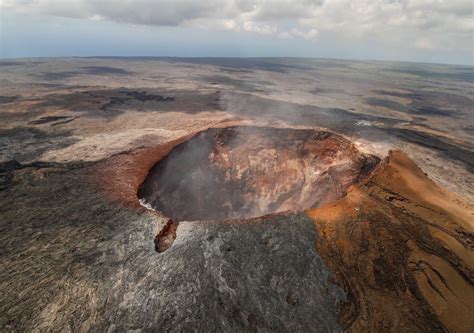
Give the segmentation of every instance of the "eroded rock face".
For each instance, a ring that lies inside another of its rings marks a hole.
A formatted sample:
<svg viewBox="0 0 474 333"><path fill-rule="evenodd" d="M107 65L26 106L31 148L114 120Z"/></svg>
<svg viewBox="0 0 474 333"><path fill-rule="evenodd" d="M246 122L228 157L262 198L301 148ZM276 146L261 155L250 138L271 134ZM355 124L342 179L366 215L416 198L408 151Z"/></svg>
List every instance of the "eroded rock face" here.
<svg viewBox="0 0 474 333"><path fill-rule="evenodd" d="M225 128L214 128L200 133L188 141L175 147L170 154L157 163L141 186L138 195L141 201L176 221L191 220L209 220L249 218L282 211L299 211L320 206L343 197L348 187L366 175L378 162L377 158L362 154L347 140L340 136L328 132L300 129L237 126Z"/></svg>

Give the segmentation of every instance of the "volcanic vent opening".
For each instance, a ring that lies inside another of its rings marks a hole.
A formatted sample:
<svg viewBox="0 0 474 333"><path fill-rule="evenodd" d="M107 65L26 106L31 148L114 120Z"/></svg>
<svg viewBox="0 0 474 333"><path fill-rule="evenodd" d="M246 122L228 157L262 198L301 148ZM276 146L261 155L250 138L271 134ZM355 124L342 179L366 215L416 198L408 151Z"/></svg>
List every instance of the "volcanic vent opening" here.
<svg viewBox="0 0 474 333"><path fill-rule="evenodd" d="M380 160L376 157L360 153L350 141L338 135L328 132L305 129L236 126L224 128L212 128L198 134L189 140L177 146L153 167L138 191L140 201L176 221L241 219L255 217L272 213L287 211L300 211L316 207L338 199L345 195L349 186L367 175Z"/></svg>

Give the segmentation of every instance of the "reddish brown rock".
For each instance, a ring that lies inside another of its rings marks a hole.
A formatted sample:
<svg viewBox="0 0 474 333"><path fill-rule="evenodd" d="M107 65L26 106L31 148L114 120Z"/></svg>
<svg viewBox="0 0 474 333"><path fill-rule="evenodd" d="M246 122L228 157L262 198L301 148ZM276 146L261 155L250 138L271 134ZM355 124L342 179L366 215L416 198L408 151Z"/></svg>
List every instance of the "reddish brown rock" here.
<svg viewBox="0 0 474 333"><path fill-rule="evenodd" d="M339 318L346 330L351 332L372 331L437 331L470 332L474 329L473 246L473 209L457 198L441 189L424 174L406 155L399 151L392 151L388 157L380 164L364 184L353 186L344 198L327 206L309 211L308 215L313 219L319 233L318 250L334 274L334 281L348 292L348 301L339 307Z"/></svg>

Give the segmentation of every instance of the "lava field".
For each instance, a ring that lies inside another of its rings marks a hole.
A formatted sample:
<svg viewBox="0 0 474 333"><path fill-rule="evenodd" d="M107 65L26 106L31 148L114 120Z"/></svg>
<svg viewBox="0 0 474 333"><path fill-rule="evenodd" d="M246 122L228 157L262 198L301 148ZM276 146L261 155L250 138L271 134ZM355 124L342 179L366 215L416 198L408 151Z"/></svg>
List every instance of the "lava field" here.
<svg viewBox="0 0 474 333"><path fill-rule="evenodd" d="M0 196L0 332L126 332L130 331L185 332L473 332L474 328L474 133L472 125L473 88L471 67L425 64L318 59L150 58L44 58L0 60Z"/></svg>

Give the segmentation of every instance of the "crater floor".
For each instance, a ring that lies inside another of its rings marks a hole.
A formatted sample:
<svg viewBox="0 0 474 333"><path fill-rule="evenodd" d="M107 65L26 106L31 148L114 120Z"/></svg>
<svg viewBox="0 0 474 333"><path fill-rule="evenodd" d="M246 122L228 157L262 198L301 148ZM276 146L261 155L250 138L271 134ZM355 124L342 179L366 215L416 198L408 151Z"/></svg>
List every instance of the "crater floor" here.
<svg viewBox="0 0 474 333"><path fill-rule="evenodd" d="M349 186L366 176L378 161L378 158L360 153L351 142L336 134L317 130L240 126L222 128L212 128L198 134L189 140L179 145L155 165L140 188L138 195L142 203L164 213L175 221L192 220L210 220L247 218L285 211L300 211L321 206L344 196Z"/></svg>

